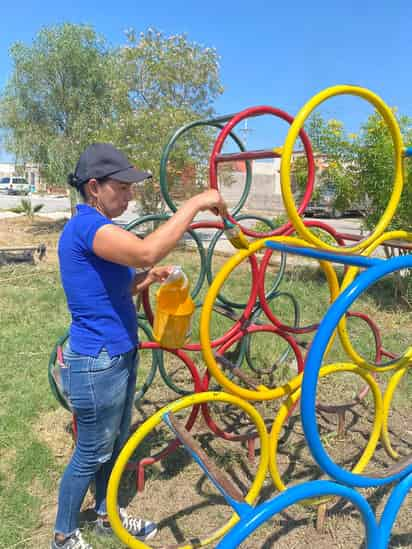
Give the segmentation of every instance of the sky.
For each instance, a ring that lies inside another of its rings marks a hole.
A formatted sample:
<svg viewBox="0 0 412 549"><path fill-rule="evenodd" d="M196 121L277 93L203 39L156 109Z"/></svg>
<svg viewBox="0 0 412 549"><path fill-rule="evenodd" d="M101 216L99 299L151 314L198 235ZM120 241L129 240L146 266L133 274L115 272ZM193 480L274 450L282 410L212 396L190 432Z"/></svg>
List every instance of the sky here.
<svg viewBox="0 0 412 549"><path fill-rule="evenodd" d="M389 106L397 106L399 113L412 116L412 31L412 3L402 0L296 0L289 2L274 0L209 0L203 3L196 0L155 0L148 2L133 0L37 0L2 3L0 42L0 90L4 86L12 70L8 48L18 40L29 46L42 27L68 22L91 25L115 47L125 43L124 29L134 28L138 33L152 26L168 35L186 33L189 40L216 49L220 57L220 78L225 91L214 104L218 114L235 113L252 106L268 105L282 109L294 116L313 95L330 86L341 84L354 84L368 88L378 94ZM340 96L324 103L319 110L325 117L342 119L347 130L356 132L360 125L373 110L369 104L359 98ZM248 132L241 132L250 148L268 148L282 145L288 127L271 117L248 119ZM8 159L4 151L0 150L0 161Z"/></svg>

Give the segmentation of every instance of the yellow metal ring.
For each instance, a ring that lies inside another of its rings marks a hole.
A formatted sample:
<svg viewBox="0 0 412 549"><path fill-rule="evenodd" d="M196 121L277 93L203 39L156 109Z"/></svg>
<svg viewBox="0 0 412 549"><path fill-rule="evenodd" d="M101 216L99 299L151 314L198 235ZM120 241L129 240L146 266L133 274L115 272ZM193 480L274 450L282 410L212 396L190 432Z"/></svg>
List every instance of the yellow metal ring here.
<svg viewBox="0 0 412 549"><path fill-rule="evenodd" d="M254 407L249 403L233 395L220 392L204 392L187 396L167 405L144 422L130 438L119 455L114 467L109 481L107 493L107 509L110 522L115 533L124 544L133 549L149 548L149 546L133 537L123 526L118 511L118 491L122 475L129 460L141 442L163 419L164 414L171 412L177 412L185 408L208 402L224 402L238 406L249 416L256 426L260 441L260 460L256 474L249 491L245 498L246 503L252 504L259 493L267 473L269 456L268 444L268 434L263 419ZM196 542L196 545L188 544L182 545L180 549L190 549L210 544L225 534L239 519L238 515L234 514L227 524L217 530L206 539Z"/></svg>
<svg viewBox="0 0 412 549"><path fill-rule="evenodd" d="M360 458L353 469L352 473L359 473L363 471L372 457L380 438L383 421L383 400L379 386L371 374L355 365L347 363L337 363L321 367L319 373L319 377L324 377L337 372L352 372L362 377L369 386L374 397L375 411L373 427L368 443L363 452ZM301 393L301 387L300 387L292 393L280 408L273 424L269 439L269 467L272 478L275 485L281 492L287 489L281 478L277 464L277 453L279 436L283 425L289 414L292 407L300 397ZM306 504L319 504L329 500L331 498L321 498L317 500L312 499L303 501Z"/></svg>
<svg viewBox="0 0 412 549"><path fill-rule="evenodd" d="M337 248L317 238L309 228L305 226L297 210L292 192L291 177L291 164L294 145L298 135L306 120L313 110L325 100L338 95L355 95L363 98L373 104L385 120L391 134L394 145L395 165L395 171L393 183L393 191L386 209L374 230L366 239L353 246L345 248L349 251L358 251L366 248L377 238L382 234L392 219L400 199L403 186L403 155L404 147L399 126L393 113L380 97L367 89L361 87L345 85L338 85L324 90L316 95L304 105L295 118L289 129L283 148L280 171L283 201L290 220L298 233L302 238L320 248L331 250Z"/></svg>
<svg viewBox="0 0 412 549"><path fill-rule="evenodd" d="M277 241L295 245L307 245L304 241L295 237L278 236L280 237L265 238L251 243L248 250L241 250L226 262L214 279L205 297L200 319L200 341L203 357L210 372L222 387L228 391L244 399L260 401L277 399L290 393L300 386L300 375L294 378L284 385L271 389L252 390L241 387L232 381L223 373L214 356L211 344L210 328L213 306L221 287L234 269L247 257L263 248L268 240ZM331 295L330 300L331 304L339 294L339 285L336 273L330 262L320 262L325 273ZM333 341L332 337L327 349L329 349Z"/></svg>
<svg viewBox="0 0 412 549"><path fill-rule="evenodd" d="M343 347L351 360L358 365L375 372L382 372L396 369L403 366L407 366L412 361L412 347L409 347L398 360L394 360L385 366L378 366L362 357L355 349L350 338L347 327L347 320L344 315L338 324L338 333ZM381 235L366 249L362 253L362 255L370 256L378 246L389 240L401 240L412 241L412 233L398 230L385 233ZM341 291L345 290L353 281L359 272L359 267L350 267L342 281L341 287Z"/></svg>
<svg viewBox="0 0 412 549"><path fill-rule="evenodd" d="M381 437L382 443L388 455L394 460L398 460L400 456L397 451L393 449L390 440L388 424L389 413L393 397L394 392L402 378L408 370L406 366L396 371L391 377L386 389L383 400L383 421Z"/></svg>

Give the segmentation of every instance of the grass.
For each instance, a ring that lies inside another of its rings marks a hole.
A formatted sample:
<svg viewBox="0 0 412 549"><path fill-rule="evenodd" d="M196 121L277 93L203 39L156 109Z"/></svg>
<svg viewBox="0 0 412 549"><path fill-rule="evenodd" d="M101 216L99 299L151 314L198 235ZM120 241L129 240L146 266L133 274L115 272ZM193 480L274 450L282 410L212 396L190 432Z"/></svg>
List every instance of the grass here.
<svg viewBox="0 0 412 549"><path fill-rule="evenodd" d="M0 355L2 359L0 382L0 548L25 547L47 547L54 510L58 481L66 461L57 457L53 448L38 433L45 429L45 417L55 418L59 408L49 389L47 377L47 363L53 344L67 329L69 318L55 260L37 264L0 267ZM361 300L356 309L367 312L375 319L381 329L385 346L394 353L402 352L410 344L412 314L392 304L390 282L384 281ZM293 294L299 303L302 324L317 322L327 309L329 295L323 274L312 266L293 266L287 272L280 289ZM251 338L250 353L254 363L270 370L275 358L285 351L285 344L278 336L258 334ZM236 302L244 300L250 289L249 268L241 266L233 274L223 289L225 295ZM186 460L177 454L168 469L155 469L149 480L172 490L178 478L192 478L183 476ZM358 351L365 356L373 356L373 342L368 329L361 321L351 320L350 331ZM340 381L325 382L325 395L345 399L354 394L353 376L340 375ZM144 404L144 412L147 416L161 403L176 397L167 389L157 375L155 386L156 394L150 393ZM180 251L174 253L169 261L181 264L191 279L195 280L199 272L199 264L194 253ZM404 407L410 404L412 392L412 376L408 374L396 392L394 406ZM272 374L264 374L264 380L276 383L288 378L295 369L295 364L290 353L282 366ZM293 322L293 313L289 297L280 297L272 301L271 307L284 322ZM241 461L235 450L219 454L219 449L210 448L210 454L216 457L220 466L230 468ZM188 389L193 385L187 381L187 372L182 373L181 364L169 356L165 361L167 371L175 371L177 382ZM224 332L233 322L219 315L215 315L212 330L214 337ZM141 352L141 377L150 369L151 352ZM345 358L342 348L336 343L328 360L341 360ZM289 440L284 448L285 452L303 451L297 441ZM199 353L191 353L202 372L204 367ZM216 505L216 518L225 514L224 507ZM52 440L55 427L51 422L46 425ZM214 263L215 271L225 258L217 257ZM199 313L196 313L193 333L197 333ZM268 275L268 280L275 275L276 265ZM33 545L33 531L37 536L37 541ZM104 547L118 547L115 542ZM265 408L274 415L268 403ZM45 514L49 516L45 527ZM205 296L202 290L199 301ZM330 437L325 439L333 445ZM157 442L161 446L164 438ZM227 410L221 417L227 417Z"/></svg>
<svg viewBox="0 0 412 549"><path fill-rule="evenodd" d="M3 358L0 379L1 419L0 424L0 469L3 479L0 490L0 505L2 517L0 524L0 546L5 547L11 546L26 536L38 523L42 498L32 491L34 483L39 484L40 492L49 491L53 486L59 473L55 469L55 461L50 449L36 438L32 428L43 414L57 405L49 391L47 381L47 357L50 352L50 343L67 327L68 317L56 269L22 265L14 268L3 267L0 272L1 287L0 308L2 312L1 327L0 354Z"/></svg>

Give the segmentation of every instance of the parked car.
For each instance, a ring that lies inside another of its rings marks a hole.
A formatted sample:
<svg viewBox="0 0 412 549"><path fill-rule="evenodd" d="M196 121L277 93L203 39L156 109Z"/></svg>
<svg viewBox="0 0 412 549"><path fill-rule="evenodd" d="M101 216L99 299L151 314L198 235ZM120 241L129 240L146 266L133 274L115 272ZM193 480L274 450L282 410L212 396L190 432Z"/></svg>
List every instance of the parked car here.
<svg viewBox="0 0 412 549"><path fill-rule="evenodd" d="M8 190L9 183L10 178L6 177L4 177L0 179L0 193L7 194Z"/></svg>
<svg viewBox="0 0 412 549"><path fill-rule="evenodd" d="M0 190L4 191L10 195L15 195L22 194L27 195L30 191L30 185L24 177L14 176L8 176L0 179Z"/></svg>
<svg viewBox="0 0 412 549"><path fill-rule="evenodd" d="M354 202L347 207L343 211L336 207L337 192L334 186L326 184L320 188L315 198L312 198L305 210L305 216L331 217L334 218L344 215L363 215L366 211L366 204L359 202Z"/></svg>

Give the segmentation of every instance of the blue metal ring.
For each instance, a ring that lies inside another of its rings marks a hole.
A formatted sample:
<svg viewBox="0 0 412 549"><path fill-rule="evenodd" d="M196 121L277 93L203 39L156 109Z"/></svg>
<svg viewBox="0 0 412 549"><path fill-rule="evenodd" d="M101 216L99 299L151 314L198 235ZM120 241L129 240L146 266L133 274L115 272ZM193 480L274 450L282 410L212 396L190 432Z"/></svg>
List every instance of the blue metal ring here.
<svg viewBox="0 0 412 549"><path fill-rule="evenodd" d="M276 497L256 507L230 530L228 534L224 537L216 547L216 549L234 549L251 534L263 523L286 508L302 500L309 498L334 495L343 497L350 500L359 510L364 522L366 530L367 549L384 549L380 544L379 537L380 531L372 509L366 500L356 491L348 487L329 481L321 480L319 481L310 481L290 488Z"/></svg>
<svg viewBox="0 0 412 549"><path fill-rule="evenodd" d="M379 279L395 271L407 268L412 268L412 255L397 257L384 261L361 273L340 295L330 307L321 323L308 353L302 381L301 414L303 427L306 439L315 460L326 473L337 481L350 486L367 487L380 486L400 479L412 472L412 464L396 474L381 478L373 478L345 471L335 463L331 459L324 449L319 435L316 416L316 394L319 371L322 364L322 359L330 339L336 327L343 316L357 298L366 290Z"/></svg>
<svg viewBox="0 0 412 549"><path fill-rule="evenodd" d="M288 245L280 242L272 241L266 241L265 245L270 248L280 251L305 256L324 261L328 261L361 267L369 268L377 265L383 262L384 260L376 258L372 258L348 253L325 250L321 250L316 248Z"/></svg>
<svg viewBox="0 0 412 549"><path fill-rule="evenodd" d="M385 506L379 525L379 537L382 549L386 548L388 546L391 533L393 526L400 508L407 494L412 488L412 474L403 479L393 490Z"/></svg>

